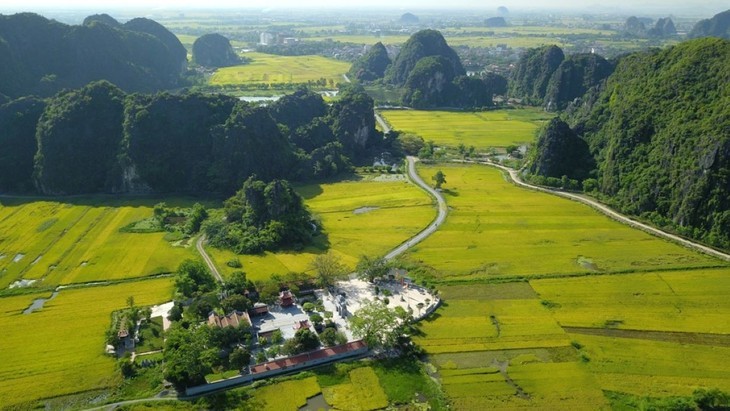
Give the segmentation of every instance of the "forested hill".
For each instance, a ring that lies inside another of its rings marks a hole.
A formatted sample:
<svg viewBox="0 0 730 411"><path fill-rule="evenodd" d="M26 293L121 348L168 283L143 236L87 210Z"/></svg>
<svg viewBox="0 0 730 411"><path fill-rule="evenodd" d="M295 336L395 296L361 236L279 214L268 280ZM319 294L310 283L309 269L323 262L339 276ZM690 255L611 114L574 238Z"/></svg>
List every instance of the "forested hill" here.
<svg viewBox="0 0 730 411"><path fill-rule="evenodd" d="M375 130L373 102L363 91L347 90L335 104L328 106L318 94L302 89L267 107L258 107L228 96L191 93L173 95L164 92L150 95L125 93L107 81L92 82L80 89L63 92L45 101L32 98L23 98L0 106L0 161L0 192L39 192L43 194L58 195L108 192L183 192L232 194L252 174L263 180L282 179L303 180L328 177L350 169L352 161L377 155L388 149L381 133Z"/></svg>
<svg viewBox="0 0 730 411"><path fill-rule="evenodd" d="M657 225L726 249L730 249L730 69L730 41L717 38L704 38L687 41L663 50L638 53L622 58L602 88L585 96L583 104L567 118L574 131L587 142L597 163L596 180L587 185L596 185L607 201L626 213L637 215L652 221ZM572 162L571 157L561 161Z"/></svg>
<svg viewBox="0 0 730 411"><path fill-rule="evenodd" d="M582 96L586 91L599 84L612 73L613 67L607 60L596 54L575 54L566 57L562 49L553 45L527 50L521 57L512 73L509 84L509 96L521 99L528 104L542 105L548 110L562 110L575 99Z"/></svg>
<svg viewBox="0 0 730 411"><path fill-rule="evenodd" d="M107 80L126 91L151 91L176 87L186 66L186 51L177 38L162 26L152 20L140 18L121 24L107 15L90 16L83 25L71 26L30 13L0 16L0 94L15 98L27 95L49 96L65 88L76 88L96 80Z"/></svg>

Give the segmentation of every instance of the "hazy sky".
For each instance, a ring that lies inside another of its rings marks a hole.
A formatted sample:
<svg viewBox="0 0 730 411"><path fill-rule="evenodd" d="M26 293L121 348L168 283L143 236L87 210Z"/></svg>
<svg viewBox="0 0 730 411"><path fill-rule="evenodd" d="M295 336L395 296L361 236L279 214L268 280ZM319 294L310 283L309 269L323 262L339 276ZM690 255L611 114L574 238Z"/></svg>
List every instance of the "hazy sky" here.
<svg viewBox="0 0 730 411"><path fill-rule="evenodd" d="M0 0L0 10L29 10L82 8L92 10L108 10L122 8L137 8L146 9L161 8L170 9L193 8L319 8L370 7L404 9L442 8L476 8L493 10L502 5L515 9L558 9L575 8L586 11L593 10L597 11L613 9L627 11L637 9L662 11L666 13L678 10L690 10L694 8L718 12L728 8L727 0L589 0L396 0L341 0L337 1L319 0Z"/></svg>

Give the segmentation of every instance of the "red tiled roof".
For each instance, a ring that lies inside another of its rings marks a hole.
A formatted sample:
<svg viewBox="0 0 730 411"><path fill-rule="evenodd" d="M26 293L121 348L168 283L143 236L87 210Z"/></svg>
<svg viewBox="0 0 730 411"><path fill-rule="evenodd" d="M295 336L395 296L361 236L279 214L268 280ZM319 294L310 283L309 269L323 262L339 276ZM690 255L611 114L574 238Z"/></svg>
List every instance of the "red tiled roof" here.
<svg viewBox="0 0 730 411"><path fill-rule="evenodd" d="M321 359L348 352L357 350L366 347L366 345L362 340L358 340L342 345L330 347L307 353L300 354L295 356L271 361L264 363L255 365L251 367L251 373L254 374L279 369L289 368L305 362L317 359Z"/></svg>
<svg viewBox="0 0 730 411"><path fill-rule="evenodd" d="M211 312L208 318L208 324L212 326L216 326L221 328L229 326L237 327L241 324L251 325L251 321L247 312L234 311L229 314L222 316L220 316L214 312Z"/></svg>

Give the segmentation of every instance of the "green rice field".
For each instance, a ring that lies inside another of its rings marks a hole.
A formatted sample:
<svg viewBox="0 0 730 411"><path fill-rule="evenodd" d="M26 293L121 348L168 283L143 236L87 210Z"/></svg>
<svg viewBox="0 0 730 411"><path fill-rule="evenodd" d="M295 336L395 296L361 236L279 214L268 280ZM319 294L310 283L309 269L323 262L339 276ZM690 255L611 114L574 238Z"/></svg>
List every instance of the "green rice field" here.
<svg viewBox="0 0 730 411"><path fill-rule="evenodd" d="M722 261L700 254L621 224L584 205L554 196L519 188L508 181L501 171L486 166L441 164L419 166L419 172L426 181L440 169L446 175L445 196L451 210L444 225L435 233L410 251L404 258L434 269L433 281L445 283L483 281L574 275L588 275L617 272L638 272L652 270L719 266L728 267Z"/></svg>
<svg viewBox="0 0 730 411"><path fill-rule="evenodd" d="M429 355L454 410L531 408L546 409L608 409L611 405L606 393L652 397L689 396L696 388L730 390L730 376L725 359L730 353L730 323L726 318L730 308L730 265L620 224L579 203L513 186L498 170L484 166L440 164L418 167L424 180L440 169L447 176L444 191L451 212L441 229L410 252L406 257L413 265L431 267L429 281L438 285L444 303L434 316L422 322L414 339Z"/></svg>
<svg viewBox="0 0 730 411"><path fill-rule="evenodd" d="M541 110L530 108L479 112L426 111L416 110L381 110L380 112L392 128L407 133L417 134L427 140L432 140L437 146L448 146L455 147L462 144L484 150L489 147L505 147L509 145L519 145L533 142L537 130L542 123L549 119L553 116Z"/></svg>
<svg viewBox="0 0 730 411"><path fill-rule="evenodd" d="M192 247L174 247L164 238L166 233L130 233L120 232L121 228L133 222L152 216L152 210L155 200L109 201L93 199L66 202L47 200L29 202L4 199L0 201L0 273L0 288L4 288L19 279L38 280L35 285L44 287L76 283L133 278L174 271L181 260L195 255Z"/></svg>
<svg viewBox="0 0 730 411"><path fill-rule="evenodd" d="M435 217L436 211L431 199L415 185L403 180L380 181L372 180L360 180L301 186L297 189L312 213L321 220L327 244L320 244L295 252L268 252L261 255L237 255L232 252L211 247L206 248L224 275L228 275L237 269L226 266L227 261L238 258L249 278L255 280L267 279L272 274L284 274L291 271L304 272L309 270L309 264L316 254L326 251L326 247L341 258L346 265L352 269L361 255L381 256L422 229Z"/></svg>
<svg viewBox="0 0 730 411"><path fill-rule="evenodd" d="M489 284L473 284L469 286L443 286L440 291L446 302L435 317L423 321L415 341L428 353L440 376L443 389L454 409L465 410L514 408L571 409L606 409L607 404L597 382L584 365L579 362L577 352L570 344L570 338L543 306L526 283Z"/></svg>
<svg viewBox="0 0 730 411"><path fill-rule="evenodd" d="M318 56L283 56L251 52L244 55L252 59L251 63L243 65L222 68L217 70L209 80L210 85L223 86L253 84L296 84L325 79L329 85L333 87L344 80L343 75L350 69L350 63Z"/></svg>
<svg viewBox="0 0 730 411"><path fill-rule="evenodd" d="M0 404L9 407L24 403L30 404L40 399L112 387L120 383L118 375L115 371L115 360L105 354L105 332L109 326L111 311L125 308L127 297L132 296L139 307L169 301L172 294L172 281L168 279L154 279L115 285L62 290L41 309L30 314L22 313L35 298L48 298L50 293L24 295L0 298L0 326L4 330L0 360Z"/></svg>
<svg viewBox="0 0 730 411"><path fill-rule="evenodd" d="M563 327L583 327L601 329L608 327L617 329L670 332L678 330L687 333L730 335L730 322L727 317L730 310L730 267L712 269L661 271L641 274L536 280L529 282L541 298L551 303L553 316ZM703 342L702 335L696 335L691 342ZM662 337L659 333L651 338Z"/></svg>

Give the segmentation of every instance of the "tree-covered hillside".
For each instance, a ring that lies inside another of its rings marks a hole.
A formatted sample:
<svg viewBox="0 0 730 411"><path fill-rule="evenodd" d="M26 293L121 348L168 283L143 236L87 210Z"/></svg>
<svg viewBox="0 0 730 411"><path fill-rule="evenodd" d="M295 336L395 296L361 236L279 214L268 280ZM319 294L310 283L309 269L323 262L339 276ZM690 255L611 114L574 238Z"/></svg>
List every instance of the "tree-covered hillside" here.
<svg viewBox="0 0 730 411"><path fill-rule="evenodd" d="M33 159L37 149L37 144L35 136L38 120L45 108L45 102L35 97L25 97L0 106L0 149L0 191L7 191L24 192L32 190Z"/></svg>
<svg viewBox="0 0 730 411"><path fill-rule="evenodd" d="M522 99L531 104L541 104L544 100L549 83L553 74L558 68L565 58L563 51L558 46L547 46L527 50L521 57L511 75L508 92L510 96Z"/></svg>
<svg viewBox="0 0 730 411"><path fill-rule="evenodd" d="M259 107L228 96L191 93L126 94L110 82L93 82L80 89L63 92L45 101L33 98L22 98L0 106L0 141L5 145L0 157L0 192L29 192L34 189L43 194L61 195L106 192L199 192L232 193L253 174L266 181L276 179L306 179L326 177L350 170L352 162L373 157L388 149L389 142L375 129L372 99L358 89L348 90L329 108L319 94L302 89L268 107Z"/></svg>
<svg viewBox="0 0 730 411"><path fill-rule="evenodd" d="M450 48L440 32L435 30L422 30L412 35L406 42L388 70L386 74L386 79L391 83L398 86L403 86L420 60L427 57L438 56L443 57L449 64L455 76L464 75L465 71L458 56L454 50Z"/></svg>
<svg viewBox="0 0 730 411"><path fill-rule="evenodd" d="M562 110L575 99L582 96L592 87L597 85L611 74L613 68L611 64L601 56L594 54L575 54L569 56L562 61L550 78L548 83L543 102L544 107L549 110Z"/></svg>
<svg viewBox="0 0 730 411"><path fill-rule="evenodd" d="M385 47L381 42L377 42L362 56L354 62L349 72L352 77L358 80L365 81L371 81L384 77L386 69L392 63Z"/></svg>
<svg viewBox="0 0 730 411"><path fill-rule="evenodd" d="M0 17L0 93L15 98L31 94L49 96L64 88L77 88L96 80L106 80L126 91L153 91L177 86L186 62L183 47L174 35L155 22L147 19L135 19L121 26L112 18L106 15L90 16L84 25L70 26L30 13L22 13Z"/></svg>
<svg viewBox="0 0 730 411"><path fill-rule="evenodd" d="M581 105L571 112L569 119L574 131L588 143L597 164L596 183L605 200L625 212L651 220L657 225L726 249L730 248L730 69L730 41L717 38L703 38L687 41L667 49L633 54L622 58L602 89L592 89L584 98Z"/></svg>
<svg viewBox="0 0 730 411"><path fill-rule="evenodd" d="M39 191L46 194L74 194L107 191L112 191L119 183L120 170L118 165L117 156L122 138L122 126L124 111L124 93L109 82L96 82L79 90L62 93L49 102L38 122L36 134L38 147L35 159L35 169L34 178Z"/></svg>
<svg viewBox="0 0 730 411"><path fill-rule="evenodd" d="M239 64L241 60L232 47L228 38L216 33L202 35L195 40L192 49L192 58L195 63L202 66L211 67L224 67Z"/></svg>

